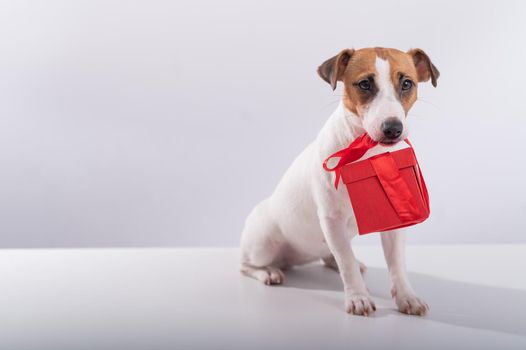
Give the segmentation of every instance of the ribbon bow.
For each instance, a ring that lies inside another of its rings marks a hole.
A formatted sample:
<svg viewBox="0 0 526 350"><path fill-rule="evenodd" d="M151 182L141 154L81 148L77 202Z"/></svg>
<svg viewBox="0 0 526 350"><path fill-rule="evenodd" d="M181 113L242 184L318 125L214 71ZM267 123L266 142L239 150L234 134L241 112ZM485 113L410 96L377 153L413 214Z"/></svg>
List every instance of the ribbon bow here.
<svg viewBox="0 0 526 350"><path fill-rule="evenodd" d="M378 142L373 140L367 133L365 133L355 139L348 147L337 152L327 158L323 163L323 168L327 171L334 171L336 176L334 185L337 190L338 186L341 175L340 171L342 167L349 163L353 162L359 159L370 149L378 144ZM330 159L339 157L340 159L334 167L330 168L327 164Z"/></svg>

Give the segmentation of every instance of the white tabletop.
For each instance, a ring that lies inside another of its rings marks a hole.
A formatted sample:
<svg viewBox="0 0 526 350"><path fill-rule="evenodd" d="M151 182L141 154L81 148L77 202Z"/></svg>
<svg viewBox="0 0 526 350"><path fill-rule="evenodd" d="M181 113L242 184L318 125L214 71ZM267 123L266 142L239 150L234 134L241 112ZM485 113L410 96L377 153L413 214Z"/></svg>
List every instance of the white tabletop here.
<svg viewBox="0 0 526 350"><path fill-rule="evenodd" d="M370 267L365 278L378 308L374 317L350 316L344 312L342 285L336 272L315 264L287 271L286 282L283 286L267 286L238 274L238 251L234 249L193 248L1 250L0 255L0 349L69 349L336 349L455 349L526 349L526 281L524 273L526 246L487 245L475 246L408 246L408 263L414 287L432 308L429 315L423 318L403 315L397 312L389 295L389 284L380 246L361 246L357 248L357 256Z"/></svg>

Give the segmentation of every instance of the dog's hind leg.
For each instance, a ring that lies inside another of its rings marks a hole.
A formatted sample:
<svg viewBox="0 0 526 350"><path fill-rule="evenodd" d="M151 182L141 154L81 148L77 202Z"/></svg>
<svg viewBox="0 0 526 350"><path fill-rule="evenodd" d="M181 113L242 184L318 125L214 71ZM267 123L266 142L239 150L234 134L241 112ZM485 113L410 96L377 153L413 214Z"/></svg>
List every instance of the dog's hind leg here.
<svg viewBox="0 0 526 350"><path fill-rule="evenodd" d="M267 285L282 284L285 278L284 274L280 268L282 263L282 255L285 244L283 238L279 229L269 214L266 200L257 206L247 218L241 240L241 265L240 272L246 276L251 277L260 281Z"/></svg>
<svg viewBox="0 0 526 350"><path fill-rule="evenodd" d="M280 260L281 247L269 239L258 238L257 240L251 242L250 245L242 245L242 258L240 272L245 275L260 281L265 284L270 285L281 284L285 281L285 276L280 267L279 259Z"/></svg>

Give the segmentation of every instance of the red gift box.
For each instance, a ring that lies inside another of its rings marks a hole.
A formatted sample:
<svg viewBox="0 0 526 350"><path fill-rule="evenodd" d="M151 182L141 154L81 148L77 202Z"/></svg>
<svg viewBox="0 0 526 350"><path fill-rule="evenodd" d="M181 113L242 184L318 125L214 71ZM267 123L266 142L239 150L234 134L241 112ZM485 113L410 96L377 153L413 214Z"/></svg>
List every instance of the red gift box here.
<svg viewBox="0 0 526 350"><path fill-rule="evenodd" d="M380 232L413 225L421 222L428 218L430 213L427 189L412 147L392 152L386 152L358 162L352 162L363 156L367 150L378 144L365 134L358 138L347 148L336 153L325 160L323 165L326 171L336 171L336 178L335 187L337 188L340 176L346 186L355 215L360 235L373 232ZM327 167L327 162L334 157L340 157L338 164L333 168ZM410 145L409 140L404 140Z"/></svg>

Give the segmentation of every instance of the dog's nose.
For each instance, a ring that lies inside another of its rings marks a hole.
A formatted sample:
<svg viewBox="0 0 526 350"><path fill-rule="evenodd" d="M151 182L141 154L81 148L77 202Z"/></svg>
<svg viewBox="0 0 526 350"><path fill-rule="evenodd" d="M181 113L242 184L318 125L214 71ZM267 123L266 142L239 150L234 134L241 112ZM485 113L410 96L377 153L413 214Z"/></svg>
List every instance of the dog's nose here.
<svg viewBox="0 0 526 350"><path fill-rule="evenodd" d="M403 125L401 121L397 118L389 118L383 122L381 126L381 130L387 139L395 139L399 137L402 133L403 129Z"/></svg>

